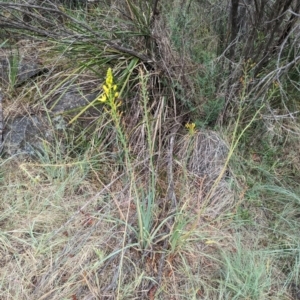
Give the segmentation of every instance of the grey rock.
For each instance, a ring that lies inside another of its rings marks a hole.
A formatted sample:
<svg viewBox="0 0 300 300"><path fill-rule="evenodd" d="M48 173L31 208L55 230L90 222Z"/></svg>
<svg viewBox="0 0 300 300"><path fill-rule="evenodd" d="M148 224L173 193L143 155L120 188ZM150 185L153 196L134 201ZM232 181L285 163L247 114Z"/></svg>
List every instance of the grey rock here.
<svg viewBox="0 0 300 300"><path fill-rule="evenodd" d="M80 108L87 105L96 98L99 92L88 94L79 93L81 92L73 86L66 92L61 94L58 99L51 101L48 106L49 114L19 116L5 122L4 121L3 139L2 148L0 148L2 155L8 157L21 154L28 155L34 157L37 152L43 149L43 141L51 142L53 138L54 134L53 130L58 131L68 130L68 122L64 119L63 114L67 112L70 116L70 112L74 111L73 116L80 112ZM85 113L91 115L100 113L94 108L92 107Z"/></svg>
<svg viewBox="0 0 300 300"><path fill-rule="evenodd" d="M42 66L35 61L29 61L25 62L19 61L13 61L13 58L4 58L0 60L0 82L2 85L9 84L13 84L14 86L18 86L26 82L30 79L35 77L43 73L47 72L47 69Z"/></svg>
<svg viewBox="0 0 300 300"><path fill-rule="evenodd" d="M18 67L17 84L21 84L27 81L28 81L28 79L35 77L35 76L45 72L48 71L42 66L35 62L31 62L29 63L20 63L20 65Z"/></svg>
<svg viewBox="0 0 300 300"><path fill-rule="evenodd" d="M43 140L51 140L52 136L52 132L49 130L49 126L46 117L38 116L34 115L32 116L28 116L18 117L8 122L5 126L3 146L3 154L7 156L12 156L18 154L23 154L27 155L34 156L37 150L42 149L43 145Z"/></svg>
<svg viewBox="0 0 300 300"><path fill-rule="evenodd" d="M74 90L73 90L63 93L55 102L54 100L54 104L48 105L48 107L50 111L56 114L60 113L69 112L85 106L89 104L92 101L98 96L99 92L94 93L90 94L83 94L78 91Z"/></svg>
<svg viewBox="0 0 300 300"><path fill-rule="evenodd" d="M66 120L64 119L62 115L57 115L52 118L52 123L55 129L58 130L65 130L67 129L67 125L68 125Z"/></svg>

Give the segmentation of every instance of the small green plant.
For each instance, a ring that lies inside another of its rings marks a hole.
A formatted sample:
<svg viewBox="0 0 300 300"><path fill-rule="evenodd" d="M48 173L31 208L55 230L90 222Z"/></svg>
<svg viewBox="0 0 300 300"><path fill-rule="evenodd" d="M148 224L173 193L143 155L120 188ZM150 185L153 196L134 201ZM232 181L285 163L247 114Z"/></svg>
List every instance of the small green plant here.
<svg viewBox="0 0 300 300"><path fill-rule="evenodd" d="M15 88L17 82L18 76L18 70L20 61L18 53L13 53L10 57L8 61L9 63L8 73L9 85L9 89L12 90Z"/></svg>
<svg viewBox="0 0 300 300"><path fill-rule="evenodd" d="M271 253L244 249L240 241L238 241L235 246L235 250L231 253L223 253L224 266L222 272L223 278L220 282L220 290L226 290L227 299L251 299L255 300L266 299L272 284L271 277L273 265L273 260L271 256Z"/></svg>
<svg viewBox="0 0 300 300"><path fill-rule="evenodd" d="M219 99L211 100L209 100L204 104L203 108L205 115L205 122L204 120L205 125L211 126L215 124L220 114L223 109L224 105L224 99L220 98Z"/></svg>

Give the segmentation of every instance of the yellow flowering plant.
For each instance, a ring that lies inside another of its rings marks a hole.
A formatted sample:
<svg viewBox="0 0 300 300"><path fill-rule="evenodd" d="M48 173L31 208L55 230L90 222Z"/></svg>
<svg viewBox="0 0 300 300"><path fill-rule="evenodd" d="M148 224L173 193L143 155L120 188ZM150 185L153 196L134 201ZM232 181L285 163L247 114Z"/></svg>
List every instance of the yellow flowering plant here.
<svg viewBox="0 0 300 300"><path fill-rule="evenodd" d="M195 127L195 123L188 123L184 126L188 129L190 135L194 135L196 131Z"/></svg>
<svg viewBox="0 0 300 300"><path fill-rule="evenodd" d="M74 117L69 123L70 124L77 120L79 116L83 114L87 109L95 105L95 103L99 101L103 103L103 104L107 104L110 108L110 112L115 121L117 120L115 118L118 113L118 108L121 104L121 102L117 100L119 96L119 92L117 90L117 86L114 82L113 74L111 69L110 67L107 71L105 82L102 87L103 89L103 93L93 101L91 102Z"/></svg>
<svg viewBox="0 0 300 300"><path fill-rule="evenodd" d="M121 105L121 101L118 101L119 93L117 90L118 88L116 84L114 82L113 74L111 68L108 68L106 76L105 82L102 87L103 87L103 93L96 99L100 102L109 106L109 110L108 111L111 116L111 117L115 124L117 130L120 136L123 140L123 134L121 131L120 124L120 118L121 114L118 109Z"/></svg>
<svg viewBox="0 0 300 300"><path fill-rule="evenodd" d="M118 100L119 95L118 88L117 84L114 83L113 73L111 68L108 68L105 80L105 82L102 87L103 88L103 92L97 99L97 101L99 101L105 105L109 106L106 110L109 114L113 122L118 135L119 140L122 144L123 148L127 155L128 150L126 136L121 125L121 117L122 113L119 110L120 105L121 107L121 102L122 101Z"/></svg>
<svg viewBox="0 0 300 300"><path fill-rule="evenodd" d="M116 102L114 101L118 98L119 94L117 90L117 86L114 82L113 76L111 68L108 68L106 78L105 83L103 86L103 88L104 92L99 96L98 100L101 102L105 103L107 102L111 107L111 105Z"/></svg>

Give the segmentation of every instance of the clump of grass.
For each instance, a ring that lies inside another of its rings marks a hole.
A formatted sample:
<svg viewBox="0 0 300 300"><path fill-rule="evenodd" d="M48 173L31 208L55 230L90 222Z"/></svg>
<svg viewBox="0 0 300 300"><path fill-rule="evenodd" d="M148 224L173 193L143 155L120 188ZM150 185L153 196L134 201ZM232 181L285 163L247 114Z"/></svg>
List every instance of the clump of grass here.
<svg viewBox="0 0 300 300"><path fill-rule="evenodd" d="M229 148L221 137L216 132L200 130L195 132L194 134L183 137L178 143L178 156L184 161L189 172L194 175L194 180L198 182L195 196L198 200L198 204L199 210L202 205L206 211L202 213L212 216L210 217L217 216L227 208L230 208L234 201L234 194L230 191L231 187L226 181L225 175L223 176L217 188L209 198L209 204L205 203L206 195L208 195L213 184L226 167L225 163L229 152Z"/></svg>

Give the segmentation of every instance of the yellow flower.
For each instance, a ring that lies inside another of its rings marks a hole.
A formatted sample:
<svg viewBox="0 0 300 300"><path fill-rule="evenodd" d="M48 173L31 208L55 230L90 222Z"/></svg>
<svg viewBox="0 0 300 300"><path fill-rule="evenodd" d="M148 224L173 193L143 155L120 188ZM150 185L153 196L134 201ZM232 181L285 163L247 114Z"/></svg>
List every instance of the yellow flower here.
<svg viewBox="0 0 300 300"><path fill-rule="evenodd" d="M108 96L109 94L109 87L108 87L105 85L103 85L103 89L106 95Z"/></svg>
<svg viewBox="0 0 300 300"><path fill-rule="evenodd" d="M119 94L119 93L117 90L117 86L113 81L113 76L111 68L110 67L107 71L105 82L102 87L103 88L103 92L98 98L99 101L103 103L107 102L110 107L115 110L117 106L116 105L116 99L118 98Z"/></svg>
<svg viewBox="0 0 300 300"><path fill-rule="evenodd" d="M98 99L99 101L104 103L105 101L106 103L107 98L106 94L102 94Z"/></svg>
<svg viewBox="0 0 300 300"><path fill-rule="evenodd" d="M189 133L189 134L194 135L195 133L195 123L188 123L184 126L188 129Z"/></svg>
<svg viewBox="0 0 300 300"><path fill-rule="evenodd" d="M106 83L109 89L110 87L111 89L111 87L113 83L113 77L111 68L108 68L106 78Z"/></svg>

